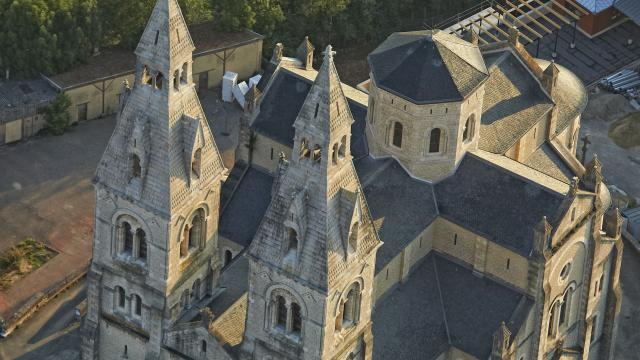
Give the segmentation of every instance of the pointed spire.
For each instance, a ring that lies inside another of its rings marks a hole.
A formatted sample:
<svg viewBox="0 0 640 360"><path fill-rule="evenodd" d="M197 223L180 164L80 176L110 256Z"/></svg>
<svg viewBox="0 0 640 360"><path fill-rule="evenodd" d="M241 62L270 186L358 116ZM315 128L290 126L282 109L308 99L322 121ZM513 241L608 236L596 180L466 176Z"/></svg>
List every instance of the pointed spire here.
<svg viewBox="0 0 640 360"><path fill-rule="evenodd" d="M593 158L585 167L585 172L583 176L583 181L586 189L597 194L600 192L600 188L603 181L602 168L601 162L599 160L597 154L594 154Z"/></svg>
<svg viewBox="0 0 640 360"><path fill-rule="evenodd" d="M553 99L555 95L558 78L560 71L555 63L556 62L552 60L547 67L543 72L542 78L542 82L543 86L547 92L551 97Z"/></svg>
<svg viewBox="0 0 640 360"><path fill-rule="evenodd" d="M281 61L283 57L284 47L282 43L276 43L274 47L274 48L270 62L275 65L278 65Z"/></svg>
<svg viewBox="0 0 640 360"><path fill-rule="evenodd" d="M313 69L313 55L315 48L309 40L308 36L305 36L302 42L299 46L297 50L297 55L298 59L302 61L303 67L307 70Z"/></svg>
<svg viewBox="0 0 640 360"><path fill-rule="evenodd" d="M249 90L245 96L245 111L249 113L253 113L257 108L258 102L261 95L261 93L258 89L256 84L254 83Z"/></svg>
<svg viewBox="0 0 640 360"><path fill-rule="evenodd" d="M499 327L496 331L493 336L493 344L492 349L491 360L504 360L508 359L511 337L511 332L506 325L504 321L502 321Z"/></svg>

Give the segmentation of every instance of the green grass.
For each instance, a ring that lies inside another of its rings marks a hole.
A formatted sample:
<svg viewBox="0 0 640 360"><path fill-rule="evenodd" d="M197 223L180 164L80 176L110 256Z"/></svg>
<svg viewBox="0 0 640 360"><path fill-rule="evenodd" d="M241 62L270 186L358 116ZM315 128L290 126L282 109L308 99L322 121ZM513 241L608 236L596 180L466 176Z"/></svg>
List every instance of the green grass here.
<svg viewBox="0 0 640 360"><path fill-rule="evenodd" d="M10 287L12 283L24 276L37 269L43 265L56 254L43 244L31 238L27 238L18 244L13 246L0 255L0 290L6 289Z"/></svg>
<svg viewBox="0 0 640 360"><path fill-rule="evenodd" d="M615 121L609 128L609 136L619 147L626 149L637 146L640 146L640 112L635 112L622 119Z"/></svg>

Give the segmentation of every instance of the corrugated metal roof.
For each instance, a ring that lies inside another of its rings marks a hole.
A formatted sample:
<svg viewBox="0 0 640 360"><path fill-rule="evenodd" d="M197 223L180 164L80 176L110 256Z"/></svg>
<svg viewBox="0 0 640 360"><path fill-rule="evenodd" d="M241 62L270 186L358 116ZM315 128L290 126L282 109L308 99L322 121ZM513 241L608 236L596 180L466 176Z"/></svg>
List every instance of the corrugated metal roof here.
<svg viewBox="0 0 640 360"><path fill-rule="evenodd" d="M640 1L636 0L618 0L614 2L614 6L617 10L621 12L634 21L635 23L640 25Z"/></svg>

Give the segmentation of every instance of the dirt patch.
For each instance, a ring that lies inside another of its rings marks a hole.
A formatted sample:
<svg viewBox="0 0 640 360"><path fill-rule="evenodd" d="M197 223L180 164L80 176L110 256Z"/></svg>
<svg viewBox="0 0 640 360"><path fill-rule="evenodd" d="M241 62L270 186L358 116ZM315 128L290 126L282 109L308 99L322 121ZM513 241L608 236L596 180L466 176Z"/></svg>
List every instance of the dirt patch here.
<svg viewBox="0 0 640 360"><path fill-rule="evenodd" d="M640 146L640 112L636 112L621 119L616 121L610 126L608 134L611 139L621 148L628 149L636 146Z"/></svg>
<svg viewBox="0 0 640 360"><path fill-rule="evenodd" d="M16 281L39 268L56 255L56 253L48 248L43 244L31 238L29 238L7 249L4 253L0 254L0 290L6 290Z"/></svg>

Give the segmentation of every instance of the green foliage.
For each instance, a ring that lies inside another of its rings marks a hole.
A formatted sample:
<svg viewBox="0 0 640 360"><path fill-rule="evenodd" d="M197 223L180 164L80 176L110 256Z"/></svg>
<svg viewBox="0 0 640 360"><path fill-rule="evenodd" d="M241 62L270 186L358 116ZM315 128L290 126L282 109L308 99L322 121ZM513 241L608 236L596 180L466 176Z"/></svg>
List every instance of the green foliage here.
<svg viewBox="0 0 640 360"><path fill-rule="evenodd" d="M18 244L11 247L0 255L0 290L6 289L16 280L42 266L56 254L46 248L43 244L31 238L28 238Z"/></svg>
<svg viewBox="0 0 640 360"><path fill-rule="evenodd" d="M71 104L70 98L64 93L59 93L49 105L45 109L45 117L47 124L47 128L53 135L62 135L69 126L71 118L68 110Z"/></svg>

